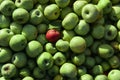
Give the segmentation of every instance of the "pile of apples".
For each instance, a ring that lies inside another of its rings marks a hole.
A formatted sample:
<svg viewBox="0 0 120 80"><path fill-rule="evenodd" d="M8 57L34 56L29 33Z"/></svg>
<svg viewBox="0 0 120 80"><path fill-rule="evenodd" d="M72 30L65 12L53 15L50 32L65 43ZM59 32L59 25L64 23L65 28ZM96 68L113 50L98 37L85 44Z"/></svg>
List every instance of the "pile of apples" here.
<svg viewBox="0 0 120 80"><path fill-rule="evenodd" d="M0 0L0 80L120 80L120 0Z"/></svg>

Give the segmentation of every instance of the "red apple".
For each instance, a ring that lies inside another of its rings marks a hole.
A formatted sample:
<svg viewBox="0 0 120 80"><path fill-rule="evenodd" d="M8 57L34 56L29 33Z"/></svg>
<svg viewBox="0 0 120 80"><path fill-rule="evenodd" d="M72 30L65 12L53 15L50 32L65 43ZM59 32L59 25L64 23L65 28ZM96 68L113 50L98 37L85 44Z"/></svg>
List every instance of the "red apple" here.
<svg viewBox="0 0 120 80"><path fill-rule="evenodd" d="M54 29L51 29L47 31L46 35L46 39L50 42L56 42L60 37L60 32Z"/></svg>

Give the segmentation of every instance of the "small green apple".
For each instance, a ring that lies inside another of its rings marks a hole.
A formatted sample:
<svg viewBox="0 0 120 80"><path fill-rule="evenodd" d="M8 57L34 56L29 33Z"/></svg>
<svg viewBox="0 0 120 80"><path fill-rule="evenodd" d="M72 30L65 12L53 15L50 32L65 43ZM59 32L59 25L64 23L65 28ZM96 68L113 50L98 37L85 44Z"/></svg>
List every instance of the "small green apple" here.
<svg viewBox="0 0 120 80"><path fill-rule="evenodd" d="M119 80L120 78L119 74L120 76L120 70L116 69L113 69L109 71L108 76L108 80Z"/></svg>
<svg viewBox="0 0 120 80"><path fill-rule="evenodd" d="M46 38L45 34L39 34L36 39L38 41L42 44L40 45L44 45L48 42Z"/></svg>
<svg viewBox="0 0 120 80"><path fill-rule="evenodd" d="M70 30L74 29L74 28L77 24L79 20L78 16L76 16L78 15L72 12L68 14L67 14L63 20L62 21L62 27L66 30Z"/></svg>
<svg viewBox="0 0 120 80"><path fill-rule="evenodd" d="M53 80L63 80L63 76L59 74L55 76L54 76Z"/></svg>
<svg viewBox="0 0 120 80"><path fill-rule="evenodd" d="M50 20L55 20L59 17L60 13L60 10L57 4L49 4L51 5L47 5L44 10L44 14L47 19Z"/></svg>
<svg viewBox="0 0 120 80"><path fill-rule="evenodd" d="M86 42L86 47L89 47L93 45L94 41L94 40L93 36L89 34L90 35L86 35L84 38Z"/></svg>
<svg viewBox="0 0 120 80"><path fill-rule="evenodd" d="M34 4L33 1L35 0L15 0L15 3L16 7L21 8L23 8L29 11L32 9L33 9Z"/></svg>
<svg viewBox="0 0 120 80"><path fill-rule="evenodd" d="M85 66L81 66L77 68L77 72L78 76L79 77L87 73L87 68Z"/></svg>
<svg viewBox="0 0 120 80"><path fill-rule="evenodd" d="M30 70L26 67L24 67L20 69L19 72L19 76L21 77L25 77L30 75Z"/></svg>
<svg viewBox="0 0 120 80"><path fill-rule="evenodd" d="M34 80L34 78L30 76L27 76L22 79L23 80Z"/></svg>
<svg viewBox="0 0 120 80"><path fill-rule="evenodd" d="M98 54L98 47L103 43L100 41L94 41L93 45L92 43L90 50L91 48L92 53L96 54L97 52Z"/></svg>
<svg viewBox="0 0 120 80"><path fill-rule="evenodd" d="M70 2L70 0L55 0L55 2L59 7L64 8L68 6Z"/></svg>
<svg viewBox="0 0 120 80"><path fill-rule="evenodd" d="M18 8L14 10L12 14L12 19L16 22L20 24L26 24L24 23L28 22L29 18L29 12L23 8Z"/></svg>
<svg viewBox="0 0 120 80"><path fill-rule="evenodd" d="M69 62L65 63L60 67L60 73L61 75L69 78L73 78L77 76L77 69L75 65L71 63L67 63Z"/></svg>
<svg viewBox="0 0 120 80"><path fill-rule="evenodd" d="M55 75L59 74L59 67L55 65L52 66L54 67L51 67L48 71L48 75L52 77L57 76Z"/></svg>
<svg viewBox="0 0 120 80"><path fill-rule="evenodd" d="M106 75L100 74L101 75L97 75L95 78L95 80L108 80L108 77Z"/></svg>
<svg viewBox="0 0 120 80"><path fill-rule="evenodd" d="M94 80L92 75L90 74L85 74L83 75L82 75L80 79L83 80Z"/></svg>
<svg viewBox="0 0 120 80"><path fill-rule="evenodd" d="M33 25L29 24L25 24L23 27L22 32L21 31L22 35L24 35L27 39L29 41L36 39L38 34L37 27Z"/></svg>
<svg viewBox="0 0 120 80"><path fill-rule="evenodd" d="M44 10L47 5L45 4L38 4L34 6L37 8L35 9L39 9L43 14L44 12Z"/></svg>
<svg viewBox="0 0 120 80"><path fill-rule="evenodd" d="M103 69L101 65L95 65L92 70L93 75L98 75L103 74Z"/></svg>
<svg viewBox="0 0 120 80"><path fill-rule="evenodd" d="M104 72L108 71L108 69L109 71L111 67L108 61L104 61L103 63L102 61L100 65L102 66Z"/></svg>
<svg viewBox="0 0 120 80"><path fill-rule="evenodd" d="M7 16L11 16L12 14L12 13L16 7L13 1L11 0L5 0L1 2L0 7L0 11L3 15Z"/></svg>
<svg viewBox="0 0 120 80"><path fill-rule="evenodd" d="M46 70L50 69L53 65L53 61L54 61L52 56L51 53L48 52L44 52L40 54L37 59L37 63L38 67L42 70Z"/></svg>
<svg viewBox="0 0 120 80"><path fill-rule="evenodd" d="M10 48L14 51L19 51L23 50L26 46L27 44L27 40L24 35L18 34L17 34L13 36L12 37L9 42L9 44Z"/></svg>
<svg viewBox="0 0 120 80"><path fill-rule="evenodd" d="M118 20L117 22L117 26L116 24L118 30L120 30L120 20Z"/></svg>
<svg viewBox="0 0 120 80"><path fill-rule="evenodd" d="M58 66L60 66L66 62L66 56L61 52L57 52L53 55L54 63Z"/></svg>
<svg viewBox="0 0 120 80"><path fill-rule="evenodd" d="M29 57L33 58L37 57L41 52L42 54L43 48L44 47L40 44L42 43L40 43L36 40L33 40L29 42L28 43L26 47L26 52Z"/></svg>
<svg viewBox="0 0 120 80"><path fill-rule="evenodd" d="M27 61L26 67L27 65L29 70L33 70L36 66L37 65L35 61L34 62L34 58L32 59L33 58L28 58Z"/></svg>
<svg viewBox="0 0 120 80"><path fill-rule="evenodd" d="M37 25L38 33L42 33L40 34L46 33L47 29L48 29L48 25L46 24L40 23L42 24L39 24Z"/></svg>

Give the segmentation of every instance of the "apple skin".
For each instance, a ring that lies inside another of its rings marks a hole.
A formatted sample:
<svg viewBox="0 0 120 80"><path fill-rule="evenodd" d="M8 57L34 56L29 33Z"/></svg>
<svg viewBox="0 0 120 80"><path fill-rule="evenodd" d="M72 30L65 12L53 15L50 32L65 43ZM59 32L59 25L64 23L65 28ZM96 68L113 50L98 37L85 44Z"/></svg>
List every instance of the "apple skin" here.
<svg viewBox="0 0 120 80"><path fill-rule="evenodd" d="M59 74L55 76L54 76L53 80L63 80L63 76Z"/></svg>
<svg viewBox="0 0 120 80"><path fill-rule="evenodd" d="M22 77L25 77L30 75L30 70L26 67L24 67L20 69L18 74Z"/></svg>
<svg viewBox="0 0 120 80"><path fill-rule="evenodd" d="M64 8L68 6L70 2L70 0L55 0L55 2L59 7Z"/></svg>
<svg viewBox="0 0 120 80"><path fill-rule="evenodd" d="M95 78L95 80L108 80L107 76L106 75L100 74L101 75L97 75Z"/></svg>
<svg viewBox="0 0 120 80"><path fill-rule="evenodd" d="M80 16L81 16L83 6L84 6L89 3L85 0L78 0L74 2L73 5L73 9L76 14Z"/></svg>
<svg viewBox="0 0 120 80"><path fill-rule="evenodd" d="M85 74L83 75L82 75L80 79L83 80L87 79L88 80L94 80L92 75L90 74Z"/></svg>
<svg viewBox="0 0 120 80"><path fill-rule="evenodd" d="M8 17L4 15L0 14L0 26L1 24L0 28L2 28L0 29L7 28L10 26L10 21L9 17Z"/></svg>
<svg viewBox="0 0 120 80"><path fill-rule="evenodd" d="M86 42L84 38L79 36L75 36L71 39L70 44L70 48L74 53L79 54L83 52L86 48Z"/></svg>
<svg viewBox="0 0 120 80"><path fill-rule="evenodd" d="M9 44L10 48L14 51L21 51L25 48L27 44L27 39L23 36L25 35L19 34L15 34L17 35L12 36L9 42Z"/></svg>
<svg viewBox="0 0 120 80"><path fill-rule="evenodd" d="M46 35L44 34L38 34L37 38L35 39L41 43L41 45L45 45L48 41L46 38Z"/></svg>
<svg viewBox="0 0 120 80"><path fill-rule="evenodd" d="M17 70L16 66L14 64L10 63L7 63L3 65L1 71L2 76L6 78L11 78L16 76Z"/></svg>
<svg viewBox="0 0 120 80"><path fill-rule="evenodd" d="M0 46L9 46L9 42L12 36L14 36L14 34L11 30L7 28L4 28L0 30Z"/></svg>
<svg viewBox="0 0 120 80"><path fill-rule="evenodd" d="M89 47L93 45L94 41L94 39L92 35L86 35L84 38L86 42L86 47Z"/></svg>
<svg viewBox="0 0 120 80"><path fill-rule="evenodd" d="M24 67L27 63L27 57L25 53L23 52L17 52L19 53L15 53L13 54L11 62L18 68L20 68Z"/></svg>
<svg viewBox="0 0 120 80"><path fill-rule="evenodd" d="M108 76L108 80L119 80L120 78L119 74L120 76L120 71L117 69L113 69L109 71Z"/></svg>
<svg viewBox="0 0 120 80"><path fill-rule="evenodd" d="M99 11L97 7L93 4L86 4L82 9L82 17L86 22L91 23L95 22L98 18L99 16Z"/></svg>
<svg viewBox="0 0 120 80"><path fill-rule="evenodd" d="M74 28L77 24L79 20L78 16L76 16L78 15L72 12L68 14L67 14L63 20L62 21L62 27L66 30L70 30L74 29Z"/></svg>
<svg viewBox="0 0 120 80"><path fill-rule="evenodd" d="M37 59L37 63L38 67L42 70L46 70L50 69L53 65L54 60L53 59L52 55L48 52L44 52L40 54Z"/></svg>
<svg viewBox="0 0 120 80"><path fill-rule="evenodd" d="M55 75L59 74L59 67L55 65L52 66L54 67L51 67L48 71L48 75L52 77L57 76Z"/></svg>
<svg viewBox="0 0 120 80"><path fill-rule="evenodd" d="M54 63L58 66L60 66L66 62L66 56L61 52L57 52L53 55Z"/></svg>
<svg viewBox="0 0 120 80"><path fill-rule="evenodd" d="M77 69L75 65L71 63L64 63L60 68L60 73L61 75L69 78L73 78L77 76Z"/></svg>
<svg viewBox="0 0 120 80"><path fill-rule="evenodd" d="M30 76L27 76L22 79L23 80L34 80L34 78Z"/></svg>
<svg viewBox="0 0 120 80"><path fill-rule="evenodd" d="M12 14L12 13L16 7L13 1L9 0L4 0L3 2L2 0L0 7L0 11L3 15L7 16L11 16Z"/></svg>
<svg viewBox="0 0 120 80"><path fill-rule="evenodd" d="M93 76L94 75L98 75L103 74L103 69L101 65L95 65L92 69Z"/></svg>
<svg viewBox="0 0 120 80"><path fill-rule="evenodd" d="M16 7L21 8L23 8L29 11L32 9L33 9L34 3L33 1L35 0L15 0L15 3Z"/></svg>
<svg viewBox="0 0 120 80"><path fill-rule="evenodd" d="M55 20L59 17L60 13L60 10L57 4L49 4L51 5L47 5L44 10L44 14L47 19L50 20Z"/></svg>
<svg viewBox="0 0 120 80"><path fill-rule="evenodd" d="M21 31L22 35L24 35L27 39L29 41L33 40L37 38L38 32L37 27L33 26L35 25L30 24L26 24L23 26L22 33Z"/></svg>
<svg viewBox="0 0 120 80"><path fill-rule="evenodd" d="M46 38L49 42L53 42L53 43L57 41L60 37L60 32L54 29L49 29L51 30L48 30L46 34Z"/></svg>
<svg viewBox="0 0 120 80"><path fill-rule="evenodd" d="M6 47L0 47L0 63L5 63L11 60L12 56L12 52L11 49L10 49Z"/></svg>
<svg viewBox="0 0 120 80"><path fill-rule="evenodd" d="M42 24L38 24L37 27L38 33L42 33L41 34L47 33L46 32L48 28L48 25L46 24L40 23Z"/></svg>
<svg viewBox="0 0 120 80"><path fill-rule="evenodd" d="M44 47L40 44L42 43L40 43L36 40L33 40L29 42L28 43L26 47L26 52L29 57L33 58L37 57L41 52L42 54L43 48Z"/></svg>
<svg viewBox="0 0 120 80"><path fill-rule="evenodd" d="M12 17L14 21L20 24L24 24L28 22L29 18L29 12L26 10L22 8L18 8L14 10L12 14Z"/></svg>

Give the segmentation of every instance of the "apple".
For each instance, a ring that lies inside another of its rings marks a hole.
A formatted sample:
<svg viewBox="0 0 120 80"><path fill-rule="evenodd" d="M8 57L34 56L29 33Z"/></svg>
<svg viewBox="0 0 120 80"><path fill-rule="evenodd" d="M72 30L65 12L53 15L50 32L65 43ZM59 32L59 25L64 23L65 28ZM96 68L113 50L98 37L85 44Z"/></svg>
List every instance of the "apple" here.
<svg viewBox="0 0 120 80"><path fill-rule="evenodd" d="M50 69L53 65L53 63L54 61L52 56L51 53L47 52L43 52L38 56L37 61L37 63L38 67L42 70L46 70Z"/></svg>
<svg viewBox="0 0 120 80"><path fill-rule="evenodd" d="M31 58L27 58L27 62L26 66L27 66L29 70L33 70L37 65L35 61L34 62L34 57L33 59Z"/></svg>
<svg viewBox="0 0 120 80"><path fill-rule="evenodd" d="M27 40L24 35L20 34L17 34L15 35L10 39L9 44L10 48L14 51L21 51L25 48L27 44Z"/></svg>
<svg viewBox="0 0 120 80"><path fill-rule="evenodd" d="M117 41L120 42L120 31L118 31L117 34Z"/></svg>
<svg viewBox="0 0 120 80"><path fill-rule="evenodd" d="M35 67L33 70L33 76L38 79L40 79L46 76L46 71L41 70L39 67Z"/></svg>
<svg viewBox="0 0 120 80"><path fill-rule="evenodd" d="M41 4L47 4L49 1L50 0L36 0Z"/></svg>
<svg viewBox="0 0 120 80"><path fill-rule="evenodd" d="M26 66L27 62L27 57L25 53L23 52L17 52L19 53L14 53L12 57L12 60L11 61L16 67L21 68L25 66Z"/></svg>
<svg viewBox="0 0 120 80"><path fill-rule="evenodd" d="M0 47L0 63L5 63L11 60L12 56L12 52L11 49L10 49L6 47Z"/></svg>
<svg viewBox="0 0 120 80"><path fill-rule="evenodd" d="M16 76L17 70L16 66L14 64L10 63L7 63L3 65L1 71L2 76L6 78L11 78Z"/></svg>
<svg viewBox="0 0 120 80"><path fill-rule="evenodd" d="M30 12L30 23L34 25L36 25L40 24L43 20L44 15L43 14L39 9L32 9Z"/></svg>
<svg viewBox="0 0 120 80"><path fill-rule="evenodd" d="M53 43L57 41L60 37L60 32L54 29L51 29L47 31L46 34L46 38L49 42L53 42Z"/></svg>
<svg viewBox="0 0 120 80"><path fill-rule="evenodd" d="M6 16L2 14L0 14L0 26L1 24L0 28L2 29L5 28L9 28L10 24L10 20L9 17Z"/></svg>
<svg viewBox="0 0 120 80"><path fill-rule="evenodd" d="M90 27L88 23L84 20L80 20L78 24L75 26L74 30L77 35L81 35L82 36L86 35L90 30Z"/></svg>
<svg viewBox="0 0 120 80"><path fill-rule="evenodd" d="M54 63L58 66L60 66L66 62L66 56L61 52L57 52L53 55Z"/></svg>
<svg viewBox="0 0 120 80"><path fill-rule="evenodd" d="M71 63L66 62L66 63L63 64L60 68L60 73L61 75L69 78L73 78L77 76L77 69L75 65Z"/></svg>
<svg viewBox="0 0 120 80"><path fill-rule="evenodd" d="M77 73L78 77L80 77L85 74L87 73L87 68L85 66L81 66L77 68Z"/></svg>
<svg viewBox="0 0 120 80"><path fill-rule="evenodd" d="M13 1L11 0L5 0L1 2L0 7L0 11L3 15L7 16L11 16L12 14L12 13L16 7Z"/></svg>
<svg viewBox="0 0 120 80"><path fill-rule="evenodd" d="M106 24L105 27L105 31L104 38L107 40L112 40L116 38L117 34L117 29L114 25Z"/></svg>
<svg viewBox="0 0 120 80"><path fill-rule="evenodd" d="M37 38L35 39L41 43L41 45L45 45L48 41L47 42L46 35L44 34L38 34Z"/></svg>
<svg viewBox="0 0 120 80"><path fill-rule="evenodd" d="M108 80L108 77L106 75L102 74L98 75L95 77L95 80Z"/></svg>
<svg viewBox="0 0 120 80"><path fill-rule="evenodd" d="M100 13L97 7L93 4L86 4L82 9L82 17L86 22L91 23L95 22L98 18Z"/></svg>
<svg viewBox="0 0 120 80"><path fill-rule="evenodd" d="M22 8L17 8L13 11L12 15L12 19L16 22L20 24L24 24L28 22L29 18L29 13L26 9Z"/></svg>
<svg viewBox="0 0 120 80"><path fill-rule="evenodd" d="M23 27L22 26L22 25L15 22L12 22L10 25L10 30L15 34L20 34L21 32Z"/></svg>
<svg viewBox="0 0 120 80"><path fill-rule="evenodd" d="M36 40L31 40L33 41L29 41L26 47L26 53L29 57L33 58L37 57L41 52L42 54L43 48L44 47L40 44L42 43L40 43Z"/></svg>
<svg viewBox="0 0 120 80"><path fill-rule="evenodd" d="M47 19L50 20L54 20L58 19L58 18L60 14L60 10L57 4L49 4L51 5L47 5L44 10L44 14Z"/></svg>
<svg viewBox="0 0 120 80"><path fill-rule="evenodd" d="M81 16L82 12L83 5L84 6L89 3L85 0L78 0L74 2L73 5L73 9L76 14L80 16Z"/></svg>
<svg viewBox="0 0 120 80"><path fill-rule="evenodd" d="M79 36L75 36L71 39L70 44L70 48L73 52L78 54L83 52L84 50L85 52L86 46L86 42L84 38Z"/></svg>
<svg viewBox="0 0 120 80"><path fill-rule="evenodd" d="M53 77L55 78L52 80L63 80L63 76L59 74Z"/></svg>
<svg viewBox="0 0 120 80"><path fill-rule="evenodd" d="M50 53L53 54L57 52L57 50L55 46L51 43L50 44L49 42L45 44L45 50Z"/></svg>
<svg viewBox="0 0 120 80"><path fill-rule="evenodd" d="M59 39L55 44L56 47L58 51L65 52L67 52L69 49L69 42L67 41L65 41L61 39Z"/></svg>
<svg viewBox="0 0 120 80"><path fill-rule="evenodd" d="M82 75L80 79L83 80L94 80L92 75L87 73L87 74Z"/></svg>
<svg viewBox="0 0 120 80"><path fill-rule="evenodd" d="M0 29L0 46L9 46L9 42L11 38L14 34L11 30L7 28L2 28L4 29Z"/></svg>
<svg viewBox="0 0 120 80"><path fill-rule="evenodd" d="M84 37L84 38L86 42L86 47L89 47L93 45L94 41L94 39L92 35L89 34Z"/></svg>
<svg viewBox="0 0 120 80"><path fill-rule="evenodd" d="M108 79L111 80L119 80L120 78L119 74L120 76L120 70L116 69L113 69L109 71L108 75Z"/></svg>
<svg viewBox="0 0 120 80"><path fill-rule="evenodd" d="M22 35L24 35L27 39L29 41L36 39L38 34L38 31L36 26L31 24L26 24L23 26L22 33L21 31Z"/></svg>
<svg viewBox="0 0 120 80"><path fill-rule="evenodd" d="M55 0L55 2L59 7L64 8L68 6L70 2L70 0Z"/></svg>
<svg viewBox="0 0 120 80"><path fill-rule="evenodd" d="M10 80L12 79L7 79L4 77L0 77L0 80Z"/></svg>
<svg viewBox="0 0 120 80"><path fill-rule="evenodd" d="M34 7L36 7L36 9L39 9L43 14L44 12L44 10L47 5L45 4L38 4Z"/></svg>
<svg viewBox="0 0 120 80"><path fill-rule="evenodd" d="M23 80L34 80L34 78L30 76L27 76L22 79Z"/></svg>
<svg viewBox="0 0 120 80"><path fill-rule="evenodd" d="M38 24L37 27L38 33L42 33L41 34L47 33L46 32L48 28L48 25L46 24L40 23L42 24Z"/></svg>
<svg viewBox="0 0 120 80"><path fill-rule="evenodd" d="M104 43L106 44L103 44L99 45L98 50L98 54L101 56L99 57L105 58L109 58L113 56L114 55L114 51L113 47L108 44Z"/></svg>
<svg viewBox="0 0 120 80"><path fill-rule="evenodd" d="M52 66L54 67L51 67L48 71L48 75L52 77L57 76L55 75L59 74L59 67L55 65Z"/></svg>
<svg viewBox="0 0 120 80"><path fill-rule="evenodd" d="M20 69L18 74L20 74L18 75L22 78L28 76L30 76L30 70L26 67L24 67Z"/></svg>
<svg viewBox="0 0 120 80"><path fill-rule="evenodd" d="M101 65L95 65L92 69L93 76L94 75L98 75L103 74L103 69Z"/></svg>
<svg viewBox="0 0 120 80"><path fill-rule="evenodd" d="M120 20L118 20L116 24L117 29L120 30Z"/></svg>
<svg viewBox="0 0 120 80"><path fill-rule="evenodd" d="M62 27L66 30L70 30L74 29L74 28L77 24L79 20L78 16L76 16L78 15L72 12L68 14L67 14L63 20L62 21Z"/></svg>
<svg viewBox="0 0 120 80"><path fill-rule="evenodd" d="M16 7L21 8L23 8L29 11L32 9L33 9L34 5L34 1L33 3L34 0L15 0L15 3Z"/></svg>

